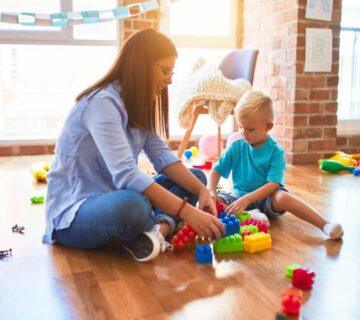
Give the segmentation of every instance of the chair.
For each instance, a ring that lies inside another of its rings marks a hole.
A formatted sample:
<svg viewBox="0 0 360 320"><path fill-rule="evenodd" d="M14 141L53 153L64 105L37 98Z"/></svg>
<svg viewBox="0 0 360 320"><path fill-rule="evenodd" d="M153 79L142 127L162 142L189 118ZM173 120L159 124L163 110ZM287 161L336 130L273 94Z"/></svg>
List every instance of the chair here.
<svg viewBox="0 0 360 320"><path fill-rule="evenodd" d="M225 77L232 80L242 78L250 82L251 86L253 83L254 75L255 71L256 63L259 50L253 49L236 49L227 54L222 61L219 66L219 68L222 72ZM195 126L197 119L200 114L208 114L209 109L206 104L204 105L199 105L194 107L192 115L192 119L190 127L187 129L178 149L177 155L181 158L188 144L191 137L191 134ZM221 128L222 127L218 126L217 134L218 154L218 158L220 157L222 148L221 133Z"/></svg>

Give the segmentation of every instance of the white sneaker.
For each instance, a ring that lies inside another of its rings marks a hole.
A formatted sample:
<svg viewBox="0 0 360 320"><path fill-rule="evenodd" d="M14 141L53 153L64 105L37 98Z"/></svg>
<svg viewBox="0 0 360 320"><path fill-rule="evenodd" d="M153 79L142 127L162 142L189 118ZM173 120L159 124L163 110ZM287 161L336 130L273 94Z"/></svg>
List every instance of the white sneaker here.
<svg viewBox="0 0 360 320"><path fill-rule="evenodd" d="M172 245L166 241L160 231L160 226L156 223L150 231L141 233L137 238L131 241L127 242L123 242L123 247L132 254L132 255L137 261L144 262L150 261L157 257L161 250L163 253L166 249L171 250L173 249L173 245Z"/></svg>
<svg viewBox="0 0 360 320"><path fill-rule="evenodd" d="M268 217L258 209L254 209L247 211L251 216L252 218L260 221L266 224L267 228L268 226L269 228L270 224Z"/></svg>

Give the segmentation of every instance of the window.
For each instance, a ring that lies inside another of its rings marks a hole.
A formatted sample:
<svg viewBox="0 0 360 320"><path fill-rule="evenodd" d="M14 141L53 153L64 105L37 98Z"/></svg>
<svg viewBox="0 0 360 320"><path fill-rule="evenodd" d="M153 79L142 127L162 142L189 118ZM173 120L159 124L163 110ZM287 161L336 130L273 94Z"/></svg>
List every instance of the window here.
<svg viewBox="0 0 360 320"><path fill-rule="evenodd" d="M360 5L359 1L353 0L343 0L342 5L342 17L340 39L340 59L338 97L338 129L339 133L350 133L359 132L360 124L360 22L359 18L360 14Z"/></svg>
<svg viewBox="0 0 360 320"><path fill-rule="evenodd" d="M185 81L186 77L196 60L201 57L218 65L224 56L231 50L237 47L237 23L238 1L234 0L181 0L173 3L169 6L162 9L161 31L167 34L174 42L178 50L179 55L176 63L175 72L173 79L173 85L169 87L170 99L170 134L173 139L179 139L183 136L185 129L181 128L178 123L178 114L179 110L173 109L176 104L173 100L176 96L173 91L178 81ZM209 116L203 116L201 114L193 131L193 137L198 137L203 134L211 132L216 135L217 131L217 126L215 122L210 120ZM233 131L233 121L232 117L228 117L226 121L222 126L222 133L226 135Z"/></svg>
<svg viewBox="0 0 360 320"><path fill-rule="evenodd" d="M66 115L74 103L74 99L77 94L102 76L111 65L117 53L116 38L117 25L115 21L110 22L81 25L66 28L56 27L39 27L10 24L0 24L0 144L10 144L16 141L24 142L28 140L37 141L54 141L60 131ZM100 2L85 0L68 1L26 0L18 1L4 0L1 5L1 12L16 12L51 13L90 10L99 10L116 8L116 0L104 0Z"/></svg>

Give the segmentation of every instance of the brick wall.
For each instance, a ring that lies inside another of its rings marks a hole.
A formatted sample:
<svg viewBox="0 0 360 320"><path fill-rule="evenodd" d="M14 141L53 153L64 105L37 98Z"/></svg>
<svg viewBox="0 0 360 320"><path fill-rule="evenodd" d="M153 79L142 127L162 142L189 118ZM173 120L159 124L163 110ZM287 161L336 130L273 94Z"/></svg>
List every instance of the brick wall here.
<svg viewBox="0 0 360 320"><path fill-rule="evenodd" d="M360 153L360 135L337 136L336 130L337 118L337 93L339 49L339 28L341 12L341 0L334 0L332 22L325 22L305 19L305 10L306 0L243 0L241 3L239 17L240 46L258 48L260 52L258 59L254 84L256 88L263 90L272 96L275 101L276 113L276 123L273 134L284 147L287 152L287 161L294 164L315 163L318 158L325 157L333 154L335 150L340 150L350 153ZM304 73L305 49L305 27L331 28L333 32L333 67L330 73ZM147 13L120 22L120 38L124 40L137 30L145 28L159 29L160 10L153 10ZM55 146L40 145L26 146L8 146L0 147L0 156L10 155L52 153ZM139 2L135 0L120 0L119 5L126 5ZM178 148L178 142L172 142L171 147ZM136 5L131 11L137 13Z"/></svg>
<svg viewBox="0 0 360 320"><path fill-rule="evenodd" d="M54 153L55 147L55 145L51 144L45 145L47 144L31 144L27 145L10 145L0 146L0 156L10 156L27 155L46 154L50 154Z"/></svg>
<svg viewBox="0 0 360 320"><path fill-rule="evenodd" d="M123 20L120 23L120 39L125 40L132 34L136 31L147 28L152 28L156 30L159 28L160 10L152 10L146 13L135 16L135 17ZM120 5L127 5L142 2L137 0L124 0L120 1ZM138 6L134 6L134 10L129 11L134 14L140 13L137 11Z"/></svg>
<svg viewBox="0 0 360 320"><path fill-rule="evenodd" d="M306 0L244 0L241 43L242 47L254 47L260 50L256 72L254 86L270 94L275 101L276 113L276 123L273 134L284 147L287 153L287 162L295 164L315 163L318 159L337 150L337 138L336 134L337 116L337 94L339 59L339 40L341 9L341 0L334 0L332 22L305 19L305 12ZM331 72L321 73L304 73L305 53L305 27L322 28L331 28L333 32L333 64Z"/></svg>

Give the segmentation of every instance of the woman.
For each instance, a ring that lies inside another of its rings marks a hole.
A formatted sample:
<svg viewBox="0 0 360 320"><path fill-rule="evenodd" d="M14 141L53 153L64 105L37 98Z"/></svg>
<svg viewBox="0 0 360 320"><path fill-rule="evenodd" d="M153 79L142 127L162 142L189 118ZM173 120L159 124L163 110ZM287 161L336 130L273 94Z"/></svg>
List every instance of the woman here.
<svg viewBox="0 0 360 320"><path fill-rule="evenodd" d="M206 178L202 172L195 170L189 171L173 153L159 136L168 136L168 99L167 87L170 83L177 55L176 49L171 41L165 36L151 29L146 29L136 33L125 42L113 65L104 77L78 95L76 102L65 123L57 143L55 158L47 177L48 187L46 206L46 229L43 241L47 243L57 243L76 248L87 249L100 247L108 242L111 237L115 236L120 238L124 247L139 261L148 261L154 259L160 252L165 250L168 244L164 238L175 230L176 224L182 219L186 220L202 237L215 235L218 239L225 230L217 218L207 212L216 213L215 205L206 187ZM137 168L137 160L141 151L145 152L159 174L153 180ZM199 209L194 206L199 198Z"/></svg>

